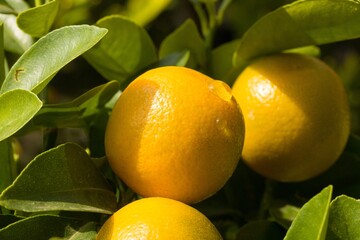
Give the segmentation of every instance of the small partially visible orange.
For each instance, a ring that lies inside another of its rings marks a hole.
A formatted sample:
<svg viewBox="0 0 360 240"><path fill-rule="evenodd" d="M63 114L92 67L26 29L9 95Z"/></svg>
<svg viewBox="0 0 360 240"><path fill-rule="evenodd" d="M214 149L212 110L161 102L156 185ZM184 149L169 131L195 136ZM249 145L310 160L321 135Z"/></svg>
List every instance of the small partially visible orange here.
<svg viewBox="0 0 360 240"><path fill-rule="evenodd" d="M296 54L276 54L261 58L248 66L240 75L233 86L233 92L243 112L245 121L246 131L243 153L242 153L245 163L257 172L269 178L284 182L301 181L314 177L327 170L338 158L342 152L349 136L350 126L350 113L346 94L340 78L331 68L317 58Z"/></svg>
<svg viewBox="0 0 360 240"><path fill-rule="evenodd" d="M193 203L198 202L212 195L221 188L233 173L240 157L244 138L244 123L241 111L235 99L232 95L230 87L223 82L214 80L200 72L184 67L169 66L152 69L137 77L122 93L111 114L106 131L105 145L107 158L113 170L129 187L142 196L147 197L157 196L171 198L187 203Z"/></svg>
<svg viewBox="0 0 360 240"><path fill-rule="evenodd" d="M179 201L163 198L156 197L152 198L146 198L135 201L127 205L119 210L108 219L101 228L97 236L97 240L132 240L136 239L159 240L221 240L222 238L220 234L216 228L207 217L197 210Z"/></svg>

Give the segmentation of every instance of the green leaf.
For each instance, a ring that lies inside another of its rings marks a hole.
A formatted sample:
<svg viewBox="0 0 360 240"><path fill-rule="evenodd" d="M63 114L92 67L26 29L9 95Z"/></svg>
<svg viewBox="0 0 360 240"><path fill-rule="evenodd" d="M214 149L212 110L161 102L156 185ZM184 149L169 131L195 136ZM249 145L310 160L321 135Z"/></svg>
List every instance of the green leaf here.
<svg viewBox="0 0 360 240"><path fill-rule="evenodd" d="M282 228L274 222L270 221L254 221L256 222L251 222L247 224L240 228L238 233L235 240L282 240L284 236L284 232Z"/></svg>
<svg viewBox="0 0 360 240"><path fill-rule="evenodd" d="M65 234L64 238L51 238L50 240L96 240L97 233L96 228L97 230L97 225L93 222L89 222L78 228L73 229L75 228L67 227L65 229Z"/></svg>
<svg viewBox="0 0 360 240"><path fill-rule="evenodd" d="M74 219L55 216L49 215L39 215L17 221L0 230L0 239L5 240L32 240L67 239L74 239L78 240L83 239L89 239L95 240L95 232L93 223L87 223L81 220ZM89 238L82 238L78 236L80 235L84 236L88 234ZM71 233L78 233L78 235L71 235Z"/></svg>
<svg viewBox="0 0 360 240"><path fill-rule="evenodd" d="M210 76L214 78L214 79L218 79L223 81L226 82L231 85L234 80L238 75L241 72L232 66L234 65L232 63L234 53L236 50L240 42L239 40L235 40L230 42L229 42L222 45L216 48L211 52L210 65L209 70L210 68Z"/></svg>
<svg viewBox="0 0 360 240"><path fill-rule="evenodd" d="M23 0L5 0L5 1L7 4L9 6L17 12L25 11L25 10L29 8L29 7L28 3Z"/></svg>
<svg viewBox="0 0 360 240"><path fill-rule="evenodd" d="M5 61L4 44L4 26L2 22L0 22L0 86L1 86L5 78Z"/></svg>
<svg viewBox="0 0 360 240"><path fill-rule="evenodd" d="M12 142L8 139L4 139L6 140L0 141L0 167L1 165L0 172L0 193L7 187L12 183L15 178L16 174L16 165L13 158L13 153L11 143Z"/></svg>
<svg viewBox="0 0 360 240"><path fill-rule="evenodd" d="M58 11L59 5L59 0L54 0L39 6L28 9L20 13L17 17L17 23L19 27L25 32L29 34L34 37L41 37L48 33L56 17Z"/></svg>
<svg viewBox="0 0 360 240"><path fill-rule="evenodd" d="M21 128L38 112L42 105L42 103L39 99L35 94L25 90L20 89L16 89L5 93L0 94L0 106L1 104L0 113L0 141L1 141L9 137L16 132Z"/></svg>
<svg viewBox="0 0 360 240"><path fill-rule="evenodd" d="M299 47L311 45L317 45L352 39L360 37L360 2L351 0L300 0L288 5L286 5L266 15L260 19L245 33L237 50L234 61L237 66L241 65L254 58L262 55Z"/></svg>
<svg viewBox="0 0 360 240"><path fill-rule="evenodd" d="M83 25L77 26L67 26L53 31L46 35L40 39L20 57L10 70L6 78L0 91L1 94L12 89L20 88L30 90L35 93L39 93L59 70L71 61L92 47L106 34L107 30L93 26Z"/></svg>
<svg viewBox="0 0 360 240"><path fill-rule="evenodd" d="M5 50L15 53L19 54L23 54L33 43L33 41L32 37L21 30L17 25L15 16L10 14L1 14L0 12L0 22L4 22L4 39L5 47L4 45Z"/></svg>
<svg viewBox="0 0 360 240"><path fill-rule="evenodd" d="M0 195L0 205L10 209L28 212L55 211L63 210L68 211L74 211L93 212L110 214L116 210L116 199L107 182L83 148L73 143L67 143L45 152L39 155L32 161L28 165L12 184Z"/></svg>
<svg viewBox="0 0 360 240"><path fill-rule="evenodd" d="M206 55L205 42L201 37L195 24L193 20L189 19L184 22L181 26L172 33L166 37L163 41L160 46L159 54L161 59L166 57L177 52L181 52L188 51L190 52L190 58L187 66L195 68L197 65L204 66L206 65Z"/></svg>
<svg viewBox="0 0 360 240"><path fill-rule="evenodd" d="M343 195L338 197L331 203L330 207L329 222L329 226L327 236L327 240L339 240L360 239L360 201L350 197Z"/></svg>
<svg viewBox="0 0 360 240"><path fill-rule="evenodd" d="M108 34L102 40L102 41L84 55L85 59L102 75L109 80L116 80L122 83L130 77L134 75L139 71L144 69L157 61L157 58L154 45L151 39L145 30L131 21L123 17L114 15L114 16L105 17L97 22L97 26L109 29Z"/></svg>
<svg viewBox="0 0 360 240"><path fill-rule="evenodd" d="M107 83L96 87L88 91L79 97L68 103L45 105L34 117L26 128L43 127L55 127L59 128L70 127L74 128L79 127L87 127L90 123L105 107L105 106L119 89L119 85L117 81L111 81Z"/></svg>
<svg viewBox="0 0 360 240"><path fill-rule="evenodd" d="M160 60L158 65L161 66L185 66L189 60L190 56L190 52L189 51L185 51L183 52L178 52L171 54Z"/></svg>
<svg viewBox="0 0 360 240"><path fill-rule="evenodd" d="M4 215L0 215L0 229L1 229L19 220L21 220L21 218L14 215L8 214Z"/></svg>
<svg viewBox="0 0 360 240"><path fill-rule="evenodd" d="M322 190L322 191L307 202L300 210L289 229L284 239L285 240L302 240L306 239L311 240L325 240L327 227L328 223L329 209L332 193L332 186L330 185Z"/></svg>
<svg viewBox="0 0 360 240"><path fill-rule="evenodd" d="M279 207L272 207L269 212L270 212L270 214L275 220L277 222L287 229L291 226L291 224L296 217L299 211L299 208L292 205L286 204Z"/></svg>
<svg viewBox="0 0 360 240"><path fill-rule="evenodd" d="M141 26L144 26L153 20L165 9L169 6L172 1L170 0L129 0L127 4L127 10L124 14L135 22Z"/></svg>

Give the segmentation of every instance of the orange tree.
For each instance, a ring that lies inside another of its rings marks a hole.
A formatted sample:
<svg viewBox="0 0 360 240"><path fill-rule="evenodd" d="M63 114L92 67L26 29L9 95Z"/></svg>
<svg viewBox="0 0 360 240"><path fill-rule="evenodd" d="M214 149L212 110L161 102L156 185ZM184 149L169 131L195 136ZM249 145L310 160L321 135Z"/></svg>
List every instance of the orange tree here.
<svg viewBox="0 0 360 240"><path fill-rule="evenodd" d="M222 188L210 197L191 206L204 214L216 227L224 239L358 239L360 207L360 126L359 73L360 2L356 0L308 0L271 2L267 1L195 0L184 1L158 0L145 1L128 0L124 1L56 0L0 0L0 232L0 239L95 239L100 228L112 214L126 205L142 197L129 188L112 170L107 162L104 143L105 131L111 111L122 92L136 77L151 69L163 66L181 66L196 70L214 79L218 79L232 86L239 74L255 60L270 54L289 52L312 56L323 60L340 76L347 93L351 115L351 128L346 145L335 163L319 175L297 182L282 182L269 179L252 170L240 159L232 176ZM272 126L278 119L269 117ZM323 141L317 136L312 141ZM324 81L323 92L328 88ZM265 138L271 142L272 135Z"/></svg>

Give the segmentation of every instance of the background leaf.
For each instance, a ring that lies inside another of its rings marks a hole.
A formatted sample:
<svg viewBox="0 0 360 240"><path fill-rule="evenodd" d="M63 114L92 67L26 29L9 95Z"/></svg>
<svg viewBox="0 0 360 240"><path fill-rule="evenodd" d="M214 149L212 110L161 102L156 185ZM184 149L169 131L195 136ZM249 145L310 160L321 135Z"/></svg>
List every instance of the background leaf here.
<svg viewBox="0 0 360 240"><path fill-rule="evenodd" d="M236 240L282 240L284 236L284 230L278 225L274 222L270 221L264 221L266 220L262 221L259 221L251 222L241 227L236 237Z"/></svg>
<svg viewBox="0 0 360 240"><path fill-rule="evenodd" d="M162 59L169 55L179 52L190 51L190 57L189 61L187 65L189 67L195 68L199 65L203 67L206 65L206 57L205 42L201 37L195 24L193 20L190 19L185 21L182 25L173 32L166 37L161 44L159 52L160 59Z"/></svg>
<svg viewBox="0 0 360 240"><path fill-rule="evenodd" d="M71 142L45 152L38 156L27 166L10 187L5 190L0 196L0 205L4 206L9 209L19 210L27 212L52 211L64 210L69 211L75 211L94 212L110 214L116 210L116 199L107 182L83 148Z"/></svg>
<svg viewBox="0 0 360 240"><path fill-rule="evenodd" d="M327 235L327 239L332 240L341 240L360 239L360 201L349 197L344 195L338 197L330 204L329 226Z"/></svg>
<svg viewBox="0 0 360 240"><path fill-rule="evenodd" d="M218 79L228 83L229 84L231 84L233 79L236 79L240 72L239 70L232 67L233 56L235 51L237 48L240 42L239 40L235 40L221 45L216 48L211 52L210 64L209 71L210 69L209 75L215 79Z"/></svg>
<svg viewBox="0 0 360 240"><path fill-rule="evenodd" d="M129 0L127 4L127 9L125 13L124 14L138 24L142 26L144 26L156 18L165 8L169 6L172 1L170 0Z"/></svg>
<svg viewBox="0 0 360 240"><path fill-rule="evenodd" d="M4 27L2 22L0 22L0 86L1 86L5 78L5 64L4 41Z"/></svg>
<svg viewBox="0 0 360 240"><path fill-rule="evenodd" d="M0 230L0 239L5 240L38 240L61 239L63 240L68 239L73 239L69 233L70 232L78 232L82 231L82 234L89 234L90 238L86 238L95 240L94 225L80 220L49 215L39 215L23 219L18 221ZM76 239L85 239L83 238L73 238Z"/></svg>
<svg viewBox="0 0 360 240"><path fill-rule="evenodd" d="M25 32L29 34L34 37L41 37L48 33L56 17L58 11L59 5L59 0L54 0L39 6L32 8L26 10L20 13L17 17L17 23L19 27Z"/></svg>
<svg viewBox="0 0 360 240"><path fill-rule="evenodd" d="M15 178L16 174L16 166L13 157L13 153L11 143L12 142L8 139L4 139L6 140L0 141L0 189L0 193L7 187L12 183Z"/></svg>
<svg viewBox="0 0 360 240"><path fill-rule="evenodd" d="M251 27L246 31L236 52L235 57L235 62L238 66L255 57L284 50L310 45L317 45L352 39L360 37L360 2L351 0L310 0L304 1L300 0L288 5L286 5L266 15L260 19Z"/></svg>
<svg viewBox="0 0 360 240"><path fill-rule="evenodd" d="M1 104L0 113L0 141L1 141L9 137L16 132L21 128L38 112L42 105L42 103L39 99L35 94L25 90L20 89L16 89L5 93L0 94L0 106Z"/></svg>
<svg viewBox="0 0 360 240"><path fill-rule="evenodd" d="M25 10L29 8L29 7L28 3L23 0L4 0L9 6L17 12L20 12Z"/></svg>
<svg viewBox="0 0 360 240"><path fill-rule="evenodd" d="M308 201L300 210L289 229L284 239L285 240L301 240L305 239L318 240L325 240L328 221L329 209L332 193L332 186L329 186L324 189L318 194Z"/></svg>
<svg viewBox="0 0 360 240"><path fill-rule="evenodd" d="M77 26L67 26L53 31L37 41L29 50L25 52L11 68L0 90L0 94L13 89L20 88L30 90L35 93L39 93L59 70L71 61L92 47L106 34L107 30L93 26L83 25Z"/></svg>
<svg viewBox="0 0 360 240"><path fill-rule="evenodd" d="M0 215L0 229L1 229L17 221L22 219L22 218L11 214L8 214L4 215Z"/></svg>
<svg viewBox="0 0 360 240"><path fill-rule="evenodd" d="M15 16L11 14L4 14L0 13L0 22L4 22L4 36L5 50L15 53L20 54L24 53L33 43L33 41L32 37L21 30L17 25Z"/></svg>
<svg viewBox="0 0 360 240"><path fill-rule="evenodd" d="M143 70L156 62L157 58L154 45L151 39L145 30L131 21L123 17L115 15L103 18L97 22L97 26L109 29L108 34L102 40L102 41L84 55L87 61L101 74L108 80L116 80L121 83L137 73L138 71Z"/></svg>

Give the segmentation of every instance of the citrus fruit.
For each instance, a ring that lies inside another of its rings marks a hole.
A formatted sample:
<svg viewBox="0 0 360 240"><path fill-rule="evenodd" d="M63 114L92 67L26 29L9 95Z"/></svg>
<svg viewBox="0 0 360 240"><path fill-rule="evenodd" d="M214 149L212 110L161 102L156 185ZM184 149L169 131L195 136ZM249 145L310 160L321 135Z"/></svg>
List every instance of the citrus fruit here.
<svg viewBox="0 0 360 240"><path fill-rule="evenodd" d="M208 218L196 209L176 200L158 197L144 198L133 202L125 206L112 215L103 225L97 235L97 240L128 240L136 239L159 240L167 240L171 239L176 240L180 239L189 240L215 240L222 239L220 234Z"/></svg>
<svg viewBox="0 0 360 240"><path fill-rule="evenodd" d="M232 90L244 114L246 133L242 155L245 163L257 172L269 178L285 182L291 182L302 181L313 177L325 171L337 160L345 145L350 131L350 116L346 93L340 79L334 71L322 61L314 57L297 54L276 54L261 58L244 69L235 82Z"/></svg>
<svg viewBox="0 0 360 240"><path fill-rule="evenodd" d="M220 189L230 177L234 171L239 160L244 139L244 123L241 111L235 99L232 95L230 87L223 82L214 80L199 72L186 67L167 66L149 70L138 77L123 91L113 109L106 129L105 144L106 154L110 165L114 172L134 191L144 197L165 197L174 199L187 203L193 203L198 202L210 196Z"/></svg>

